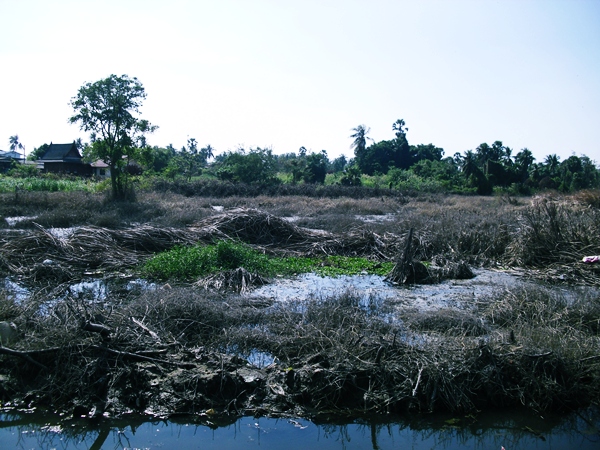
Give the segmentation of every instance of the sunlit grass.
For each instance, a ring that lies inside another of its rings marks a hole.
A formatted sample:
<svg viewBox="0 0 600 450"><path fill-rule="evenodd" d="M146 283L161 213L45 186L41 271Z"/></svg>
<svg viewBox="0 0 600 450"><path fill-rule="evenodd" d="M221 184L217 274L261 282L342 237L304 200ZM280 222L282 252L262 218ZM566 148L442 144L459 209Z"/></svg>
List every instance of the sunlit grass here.
<svg viewBox="0 0 600 450"><path fill-rule="evenodd" d="M391 271L393 263L372 261L366 258L334 256L324 258L306 257L274 257L266 255L244 244L226 241L221 241L214 245L198 245L189 247L179 246L167 251L157 254L142 266L142 274L153 279L170 280L192 280L225 270L230 270L242 267L249 271L266 277L283 276L291 276L299 274L312 272L324 276L354 275L363 273L380 275L384 275Z"/></svg>
<svg viewBox="0 0 600 450"><path fill-rule="evenodd" d="M97 192L99 183L88 179L57 179L40 177L18 178L0 176L0 193L9 193L19 191L62 192L78 191Z"/></svg>

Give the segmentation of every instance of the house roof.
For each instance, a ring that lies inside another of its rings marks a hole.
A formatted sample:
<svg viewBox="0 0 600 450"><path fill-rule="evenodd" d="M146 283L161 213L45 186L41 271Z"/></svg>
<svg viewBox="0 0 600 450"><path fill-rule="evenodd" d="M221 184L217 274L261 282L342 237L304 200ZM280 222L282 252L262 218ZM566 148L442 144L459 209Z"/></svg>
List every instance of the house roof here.
<svg viewBox="0 0 600 450"><path fill-rule="evenodd" d="M74 142L69 144L55 144L51 143L47 150L41 158L42 161L81 161L82 157L77 148Z"/></svg>
<svg viewBox="0 0 600 450"><path fill-rule="evenodd" d="M0 158L6 158L19 159L23 159L23 155L22 154L15 151L4 151L0 150Z"/></svg>
<svg viewBox="0 0 600 450"><path fill-rule="evenodd" d="M98 160L91 163L91 166L95 168L108 168L109 166L105 162L101 160Z"/></svg>

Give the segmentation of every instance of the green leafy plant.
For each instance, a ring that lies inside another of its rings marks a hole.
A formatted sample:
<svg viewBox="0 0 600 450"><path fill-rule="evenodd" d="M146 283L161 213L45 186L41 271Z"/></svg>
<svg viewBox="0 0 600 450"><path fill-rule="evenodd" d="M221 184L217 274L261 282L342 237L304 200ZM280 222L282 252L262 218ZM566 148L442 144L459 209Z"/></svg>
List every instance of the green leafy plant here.
<svg viewBox="0 0 600 450"><path fill-rule="evenodd" d="M171 279L180 280L191 280L221 271L230 270L242 267L251 272L268 277L279 276L288 276L311 272L324 276L354 275L364 273L383 275L391 270L393 263L383 263L362 258L354 257L330 256L325 258L305 257L270 257L242 243L227 241L219 241L216 245L177 246L170 250L158 254L145 263L142 269L142 274L150 278L165 280Z"/></svg>

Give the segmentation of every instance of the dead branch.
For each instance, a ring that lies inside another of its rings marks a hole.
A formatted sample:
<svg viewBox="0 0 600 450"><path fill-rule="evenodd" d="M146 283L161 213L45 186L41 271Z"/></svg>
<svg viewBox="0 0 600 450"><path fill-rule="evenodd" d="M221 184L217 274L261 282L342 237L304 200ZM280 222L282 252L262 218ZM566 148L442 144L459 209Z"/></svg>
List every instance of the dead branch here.
<svg viewBox="0 0 600 450"><path fill-rule="evenodd" d="M18 351L6 347L0 346L0 354L4 354L6 355L18 357L24 359L29 362L43 369L47 370L48 368L44 365L36 361L30 356L29 352Z"/></svg>

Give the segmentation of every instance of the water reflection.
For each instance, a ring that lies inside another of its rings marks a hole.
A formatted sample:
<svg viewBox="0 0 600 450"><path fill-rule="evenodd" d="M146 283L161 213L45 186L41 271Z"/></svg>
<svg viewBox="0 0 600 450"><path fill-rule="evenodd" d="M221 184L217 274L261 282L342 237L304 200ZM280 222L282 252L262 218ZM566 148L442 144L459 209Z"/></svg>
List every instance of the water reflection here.
<svg viewBox="0 0 600 450"><path fill-rule="evenodd" d="M245 449L258 447L267 448L304 449L308 447L323 449L385 449L400 448L423 449L499 449L503 446L506 450L525 449L597 449L600 445L600 414L598 409L588 409L564 417L549 415L544 417L517 411L482 414L476 417L425 416L404 420L377 420L349 422L323 422L300 419L281 419L246 417L218 423L206 415L163 421L144 421L140 418L108 422L71 421L62 424L56 418L34 414L16 415L0 414L0 448L121 449L195 448L210 449L214 448Z"/></svg>
<svg viewBox="0 0 600 450"><path fill-rule="evenodd" d="M350 290L360 297L362 306L368 306L372 303L374 298L392 303L398 307L410 307L421 311L434 310L441 308L464 308L472 305L474 301L480 298L484 298L508 288L514 288L522 284L521 280L513 275L499 271L475 269L476 278L464 280L446 280L438 284L424 285L396 286L386 282L384 277L375 275L362 275L331 277L322 277L313 273L303 274L293 278L281 279L256 289L249 294L252 297L262 297L271 298L279 301L306 300L312 298L320 298L333 297Z"/></svg>
<svg viewBox="0 0 600 450"><path fill-rule="evenodd" d="M89 277L75 283L60 286L53 292L57 295L46 302L46 307L52 306L58 301L63 300L68 297L83 298L92 303L101 302L105 301L110 297L117 297L127 295L139 295L143 292L157 289L157 284L143 279L135 278L124 278L102 279ZM6 277L0 280L0 291L4 292L8 298L13 299L17 302L23 302L31 298L35 291L15 281L10 277Z"/></svg>

